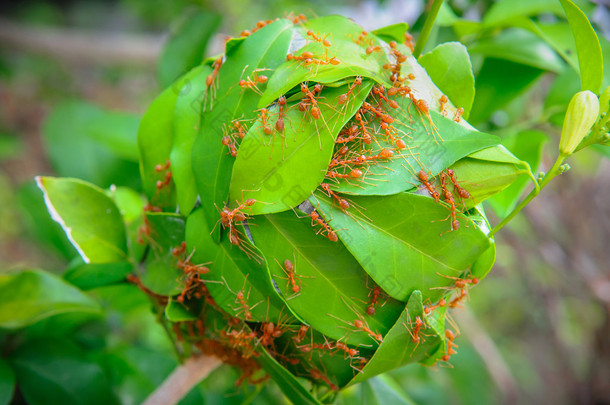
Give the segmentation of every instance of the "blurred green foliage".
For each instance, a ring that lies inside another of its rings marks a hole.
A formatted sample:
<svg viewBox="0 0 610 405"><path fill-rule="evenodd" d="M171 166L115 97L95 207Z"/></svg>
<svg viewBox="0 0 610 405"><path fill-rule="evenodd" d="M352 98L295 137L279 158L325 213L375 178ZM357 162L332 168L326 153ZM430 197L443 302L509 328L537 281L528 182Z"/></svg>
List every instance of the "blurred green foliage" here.
<svg viewBox="0 0 610 405"><path fill-rule="evenodd" d="M41 403L51 395L89 403L140 403L178 365L165 332L150 313L151 303L135 286L122 283L122 269L116 269L104 286L92 288L78 281L83 264L75 258L76 252L57 223L48 216L39 190L27 178L44 173L83 178L102 187L126 185L140 190L135 143L138 117L158 89L156 67L140 68L110 67L87 69L70 67L51 58L0 48L0 76L3 105L0 116L0 204L0 265L5 269L43 267L64 276L51 278L53 283L71 291L77 286L101 308L101 314L75 307L69 313L56 314L17 331L1 329L0 404L15 402ZM603 400L594 377L606 355L595 340L607 335L608 311L580 271L563 262L575 257L571 244L593 257L594 268L603 275L604 250L598 247L608 236L603 216L588 229L599 237L584 246L570 238L594 215L577 216L577 207L562 212L560 203L599 192L608 182L599 176L600 185L586 181L604 164L600 155L610 156L607 145L574 157L574 169L545 203L557 215L544 226L534 216L541 215L539 206L527 217L517 218L499 244L498 266L476 290L468 307L483 327L479 331L458 319L463 331L459 355L452 358L453 368L429 369L413 364L341 392L336 402L390 400L433 404L524 403L541 402L572 403L583 396ZM445 3L426 52L439 42L459 41L471 52L476 89L470 121L479 129L502 136L504 145L536 171L545 164L544 145L556 146L565 108L573 94L580 89L576 50L559 1L472 1ZM25 2L9 11L12 19L38 25L66 25L93 29L112 26L113 15L121 27L134 32L165 31L171 22L177 25L185 8L202 4L186 0L173 2L126 0L119 2L78 1L62 7L50 2ZM241 403L254 395L253 403L282 403L281 395L273 382L259 389L233 387L239 373L224 365L197 386L181 403ZM329 2L239 2L203 4L204 11L223 14L222 32L238 33L243 27L288 11L326 13ZM515 385L498 380L481 345L481 336L493 339ZM501 218L523 193L525 180L493 198L490 205ZM610 83L610 42L599 34L604 60L603 87ZM32 140L30 123L42 133L49 148L41 154L40 141ZM67 103L52 110L41 126L40 106L54 106L61 100ZM576 4L591 18L596 5L580 0ZM74 391L66 392L58 379L74 380ZM0 290L11 277L1 275ZM423 24L421 17L412 27L416 30ZM378 2L380 10L392 2ZM118 113L117 105L130 113ZM135 91L128 84L135 82L138 87Z"/></svg>

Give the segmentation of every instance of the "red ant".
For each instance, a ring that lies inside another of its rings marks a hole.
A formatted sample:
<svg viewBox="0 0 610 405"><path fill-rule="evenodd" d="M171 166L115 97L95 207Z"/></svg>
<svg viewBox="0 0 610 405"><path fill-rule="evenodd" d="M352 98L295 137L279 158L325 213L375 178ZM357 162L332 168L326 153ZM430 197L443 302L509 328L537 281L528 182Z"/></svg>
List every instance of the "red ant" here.
<svg viewBox="0 0 610 405"><path fill-rule="evenodd" d="M461 119L464 112L464 110L462 107L458 107L460 108L457 108L453 119L456 122L460 122Z"/></svg>
<svg viewBox="0 0 610 405"><path fill-rule="evenodd" d="M414 47L413 38L411 34L407 32L406 31L404 35L405 37L405 44L410 50L412 54L414 51Z"/></svg>
<svg viewBox="0 0 610 405"><path fill-rule="evenodd" d="M454 343L456 336L451 330L447 329L445 332L446 341L447 345L447 349L446 354L441 357L442 361L448 362L450 359L451 355L456 354L458 353L452 348L456 348L459 346L458 345Z"/></svg>
<svg viewBox="0 0 610 405"><path fill-rule="evenodd" d="M322 232L322 234L330 240L334 242L338 242L338 237L335 231L334 232L315 209L309 214L312 220L312 226L315 226L317 224L323 228L318 233ZM323 233L326 232L326 234Z"/></svg>
<svg viewBox="0 0 610 405"><path fill-rule="evenodd" d="M362 115L359 110L354 116L354 118L357 122L360 127L362 134L362 140L366 145L370 145L371 143L372 137L369 132L368 128L366 125L368 122L365 123Z"/></svg>
<svg viewBox="0 0 610 405"><path fill-rule="evenodd" d="M258 71L254 69L253 74L253 80L249 76L244 80L242 78L239 82L239 86L243 89L249 88L253 90L256 94L263 95L260 89L256 85L266 83L269 77L262 75L258 76ZM247 65L244 69L244 72L247 67Z"/></svg>
<svg viewBox="0 0 610 405"><path fill-rule="evenodd" d="M369 294L371 297L369 304L366 310L367 314L371 316L375 314L376 310L375 309L375 305L377 304L378 298L381 293L382 292L380 287L376 286Z"/></svg>
<svg viewBox="0 0 610 405"><path fill-rule="evenodd" d="M445 117L447 116L446 105L449 101L448 97L446 95L442 95L439 99L440 110L442 115Z"/></svg>
<svg viewBox="0 0 610 405"><path fill-rule="evenodd" d="M233 142L233 141L230 136L224 135L221 140L222 145L226 146L229 148L229 152L232 157L236 157L237 153L237 149Z"/></svg>
<svg viewBox="0 0 610 405"><path fill-rule="evenodd" d="M384 122L382 122L380 128L384 131L390 142L395 144L395 148L398 150L402 150L406 148L406 144L401 138L395 139L393 132L392 134L393 127L392 127L388 124Z"/></svg>
<svg viewBox="0 0 610 405"><path fill-rule="evenodd" d="M279 113L278 119L277 119L275 127L278 132L282 132L284 129L284 109L286 106L287 102L285 97L281 95L278 99Z"/></svg>
<svg viewBox="0 0 610 405"><path fill-rule="evenodd" d="M176 257L177 257L185 253L186 249L186 242L183 241L179 247L176 247L172 249L172 255Z"/></svg>
<svg viewBox="0 0 610 405"><path fill-rule="evenodd" d="M437 135L441 141L444 141L439 132L437 127L434 124L431 118L428 103L423 99L416 99L411 93L410 96L412 102L419 112L422 120L422 124L425 126L422 115L426 116L430 124L431 130L436 143L438 144L438 141L436 139Z"/></svg>
<svg viewBox="0 0 610 405"><path fill-rule="evenodd" d="M241 122L237 120L233 120L233 125L235 129L237 132L237 137L241 139L242 139L245 137L247 130L241 123Z"/></svg>
<svg viewBox="0 0 610 405"><path fill-rule="evenodd" d="M328 195L328 196L333 198L337 201L339 205L343 210L347 210L350 206L348 201L338 196L334 191L330 189L330 185L327 183L321 183L320 186Z"/></svg>
<svg viewBox="0 0 610 405"><path fill-rule="evenodd" d="M277 264L283 269L287 276L287 282L286 289L288 292L289 288L294 294L298 294L301 290L301 286L297 282L297 275L293 264L290 260L286 259L284 262L283 268L276 259Z"/></svg>
<svg viewBox="0 0 610 405"><path fill-rule="evenodd" d="M281 336L283 332L280 328L275 326L273 322L263 323L263 334L260 339L261 343L265 346L269 346L273 343L274 339Z"/></svg>
<svg viewBox="0 0 610 405"><path fill-rule="evenodd" d="M240 311L241 312L243 311L244 318L247 320L251 320L252 318L251 308L247 305L246 301L247 301L249 294L248 295L248 296L244 297L244 294L243 289L236 294L236 300L242 308Z"/></svg>
<svg viewBox="0 0 610 405"><path fill-rule="evenodd" d="M307 19L307 18L304 14L300 14L296 16L293 16L293 14L291 12L287 18L291 20L294 25L295 23L295 25L306 21Z"/></svg>
<svg viewBox="0 0 610 405"><path fill-rule="evenodd" d="M374 113L377 117L381 119L381 121L390 124L394 122L394 118L381 110L374 107L369 103L367 102L363 102L362 107L363 111L370 111Z"/></svg>
<svg viewBox="0 0 610 405"><path fill-rule="evenodd" d="M419 334L420 330L425 326L424 321L418 316L417 315L415 322L415 326L413 327L412 334L412 341L415 343L419 343L421 338Z"/></svg>
<svg viewBox="0 0 610 405"><path fill-rule="evenodd" d="M214 61L213 66L214 67L213 71L206 79L206 84L208 88L211 87L218 75L219 70L223 63L223 58L221 57Z"/></svg>
<svg viewBox="0 0 610 405"><path fill-rule="evenodd" d="M268 124L268 120L269 118L267 114L268 114L268 110L266 108L262 108L260 111L262 127L263 127L263 132L267 135L271 135L273 132L272 128Z"/></svg>
<svg viewBox="0 0 610 405"><path fill-rule="evenodd" d="M311 377L315 380L320 380L324 381L327 385L329 385L330 389L334 391L338 391L338 386L330 381L328 377L318 370L316 369L311 369L310 372Z"/></svg>
<svg viewBox="0 0 610 405"><path fill-rule="evenodd" d="M314 85L313 90L314 91L310 91L306 83L301 83L301 92L305 93L305 98L300 102L298 107L300 111L307 112L307 107L311 106L309 111L314 120L319 120L321 113L317 103L316 94L322 92L322 86L319 84Z"/></svg>
<svg viewBox="0 0 610 405"><path fill-rule="evenodd" d="M164 165L159 164L155 165L155 169L154 167L155 172L160 173L164 171L165 171L164 180L158 180L156 183L156 189L159 190L170 184L172 177L172 173L169 169L171 165L171 163L168 159Z"/></svg>
<svg viewBox="0 0 610 405"><path fill-rule="evenodd" d="M326 174L326 177L331 178L358 178L362 177L363 174L361 170L357 169L352 169L349 173L343 174L332 171L328 171Z"/></svg>
<svg viewBox="0 0 610 405"><path fill-rule="evenodd" d="M342 350L344 352L345 356L345 357L349 357L352 358L358 356L359 352L357 349L351 348L346 345L346 344L339 341L338 340L335 344L335 348L338 350Z"/></svg>
<svg viewBox="0 0 610 405"><path fill-rule="evenodd" d="M332 44L328 39L327 41L326 37L322 38L311 30L310 29L307 33L308 36L312 37L313 40L320 43L325 47L329 47L333 45ZM327 36L329 35L328 33Z"/></svg>
<svg viewBox="0 0 610 405"><path fill-rule="evenodd" d="M296 342L294 343L299 343L304 339L307 332L309 328L308 326L303 324L299 328L299 330L296 336L293 337L293 340Z"/></svg>
<svg viewBox="0 0 610 405"><path fill-rule="evenodd" d="M353 84L349 86L348 90L345 94L341 94L338 99L338 104L343 104L347 102L354 89L362 83L362 77L358 76L357 76Z"/></svg>
<svg viewBox="0 0 610 405"><path fill-rule="evenodd" d="M432 311L436 310L437 308L441 308L446 306L447 305L447 301L443 298L437 302L437 304L430 306L424 306L424 314L428 315L432 313Z"/></svg>
<svg viewBox="0 0 610 405"><path fill-rule="evenodd" d="M470 198L471 196L469 192L460 186L455 175L455 171L451 169L447 169L446 171L448 176L449 176L454 186L461 198L466 199Z"/></svg>
<svg viewBox="0 0 610 405"><path fill-rule="evenodd" d="M446 186L446 175L444 172L440 172L441 188L443 191L445 201L450 204L449 208L451 212L450 214L451 220L451 231L458 230L460 224L456 217L456 206L451 192L449 192Z"/></svg>
<svg viewBox="0 0 610 405"><path fill-rule="evenodd" d="M420 181L425 187L428 191L431 196L438 202L440 198L439 194L436 190L430 183L428 174L421 170L418 173L418 177Z"/></svg>
<svg viewBox="0 0 610 405"><path fill-rule="evenodd" d="M382 50L381 46L377 45L376 46L370 45L372 46L368 46L365 51L366 51L366 54L369 55L373 53L374 52L381 52Z"/></svg>
<svg viewBox="0 0 610 405"><path fill-rule="evenodd" d="M354 140L358 137L359 133L358 130L358 126L354 125L350 125L352 126L347 127L341 131L340 135L337 138L335 142L337 144L342 144L347 143ZM346 136L340 136L342 135L348 135ZM344 151L346 152L341 154L344 154L348 151Z"/></svg>
<svg viewBox="0 0 610 405"><path fill-rule="evenodd" d="M366 322L359 319L355 319L353 324L356 328L361 330L365 332L375 340L376 340L381 343L383 339L382 335L379 333L373 332L366 323Z"/></svg>

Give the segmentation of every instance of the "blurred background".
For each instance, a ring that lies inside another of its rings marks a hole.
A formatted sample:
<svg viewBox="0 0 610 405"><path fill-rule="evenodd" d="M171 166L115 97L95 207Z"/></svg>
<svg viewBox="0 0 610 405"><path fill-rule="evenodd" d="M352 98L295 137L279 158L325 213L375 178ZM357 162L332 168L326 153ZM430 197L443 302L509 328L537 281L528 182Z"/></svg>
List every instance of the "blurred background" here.
<svg viewBox="0 0 610 405"><path fill-rule="evenodd" d="M416 31L423 25L420 17L426 5L424 1L278 1L112 0L24 1L0 3L0 272L40 267L60 275L77 264L76 253L46 211L42 197L32 180L35 175L76 176L106 188L113 184L139 188L136 140L139 117L156 95L180 73L170 57L177 47L171 34L191 29L193 36L210 35L205 56L221 53L226 39L261 21L292 13L312 16L338 13L348 16L369 30L404 20ZM610 404L610 168L608 148L583 151L571 159L572 170L554 181L512 224L497 235L497 263L487 278L475 288L465 309L453 313L461 331L459 355L452 357L452 367L427 368L414 364L388 374L416 404L552 403ZM3 355L36 339L69 336L75 347L87 352L122 403L139 403L177 365L166 338L149 311L149 303L134 286L119 285L93 289L89 292L104 305L104 316L75 317L59 316L31 326L17 336L0 331ZM503 59L502 48L492 56L452 25L453 18L479 21L494 2L457 0L445 6L430 44L458 38L471 48L475 75L485 84L481 69L490 59L527 80L517 84L508 80L495 94L477 95L471 122L480 129L512 139L528 130L528 139L538 139L527 152L542 172L552 163L563 117L557 113L579 86L573 71L525 60ZM283 402L274 384L253 391L234 388L237 373L223 366L189 394L184 403ZM599 34L609 34L610 16L607 6L582 1L580 5L595 22ZM493 223L507 209L497 200L487 208ZM342 394L338 400L349 403L360 395L358 386ZM542 12L537 18L548 21L553 15ZM602 47L608 59L608 40L603 38ZM18 391L13 403L25 401ZM501 98L491 109L487 104Z"/></svg>

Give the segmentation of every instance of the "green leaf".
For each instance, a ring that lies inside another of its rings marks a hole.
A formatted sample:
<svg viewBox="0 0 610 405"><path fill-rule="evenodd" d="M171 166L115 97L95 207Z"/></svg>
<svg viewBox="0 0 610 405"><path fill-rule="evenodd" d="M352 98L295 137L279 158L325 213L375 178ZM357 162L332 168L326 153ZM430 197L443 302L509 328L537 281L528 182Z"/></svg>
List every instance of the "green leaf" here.
<svg viewBox="0 0 610 405"><path fill-rule="evenodd" d="M70 312L79 312L98 313L100 310L97 304L82 292L54 275L40 270L27 270L14 274L6 274L0 275L0 328L13 329L21 328L53 315Z"/></svg>
<svg viewBox="0 0 610 405"><path fill-rule="evenodd" d="M405 305L381 295L379 301L384 306L377 306L374 316L365 315L371 291L375 285L368 277L358 262L340 242L332 242L321 235L317 235L308 218L298 218L292 211L256 217L251 228L253 240L267 258L272 277L292 310L308 324L321 333L335 339L340 339L352 345L369 345L375 342L367 334L350 327L355 319L364 319L373 330L383 334L388 331L388 326L394 323ZM284 266L284 260L290 260L293 264L297 282L302 289L296 295L288 284L288 279ZM320 302L325 302L321 311Z"/></svg>
<svg viewBox="0 0 610 405"><path fill-rule="evenodd" d="M221 16L217 14L201 10L189 10L177 28L171 35L165 44L161 53L158 66L158 75L161 88L166 88L181 76L202 62L209 40L219 27L221 22Z"/></svg>
<svg viewBox="0 0 610 405"><path fill-rule="evenodd" d="M486 58L476 77L476 93L470 117L470 122L474 124L487 120L493 112L504 107L510 102L519 96L535 82L545 71L518 63L492 58Z"/></svg>
<svg viewBox="0 0 610 405"><path fill-rule="evenodd" d="M454 105L464 108L464 118L468 118L474 98L475 91L474 86L474 77L471 63L467 48L459 42L449 42L437 46L431 51L421 56L418 61L426 70L432 80L448 97Z"/></svg>
<svg viewBox="0 0 610 405"><path fill-rule="evenodd" d="M537 15L537 14L550 12L560 16L563 13L560 6L556 0L538 0L534 1L526 0L502 0L495 2L486 14L483 21L485 26L490 27L505 24L516 17Z"/></svg>
<svg viewBox="0 0 610 405"><path fill-rule="evenodd" d="M286 61L276 71L270 79L267 87L258 104L259 109L265 107L282 95L301 83L309 81L329 85L352 76L360 76L374 80L379 83L390 84L386 78L387 72L381 67L389 61L384 52L374 52L370 55L366 55L366 48L370 45L381 45L381 40L369 34L360 45L355 42L359 37L364 28L342 16L328 16L308 21L302 33L303 36L307 36L304 30L310 30L324 37L331 26L333 35L326 38L333 44L327 48L320 43L312 40L292 54L299 55L307 51L311 52L315 59L330 59L334 57L340 60L339 65L327 64L314 64L307 66L301 61L295 60ZM410 51L406 51L407 56Z"/></svg>
<svg viewBox="0 0 610 405"><path fill-rule="evenodd" d="M430 317L426 317L423 313L422 295L421 291L413 291L406 307L398 319L385 337L383 342L361 372L348 385L356 384L376 375L381 374L406 364L422 360L442 342L438 333L429 323ZM414 342L412 330L418 317L425 323L419 334L420 342Z"/></svg>
<svg viewBox="0 0 610 405"><path fill-rule="evenodd" d="M119 404L106 377L99 365L87 359L78 347L68 341L41 340L27 342L11 355L11 361L14 367L19 383L20 390L28 404L34 405L54 403L69 404Z"/></svg>
<svg viewBox="0 0 610 405"><path fill-rule="evenodd" d="M140 188L140 181L137 171L138 152L136 145L136 137L139 118L132 114L107 111L93 105L81 102L65 102L55 108L43 123L43 137L50 160L57 174L61 176L80 178L103 187L108 187L113 184Z"/></svg>
<svg viewBox="0 0 610 405"><path fill-rule="evenodd" d="M320 403L299 381L296 377L282 366L259 345L258 353L260 354L257 360L263 369L267 372L290 401L296 405L319 405Z"/></svg>
<svg viewBox="0 0 610 405"><path fill-rule="evenodd" d="M556 73L560 73L564 68L564 64L560 57L542 40L528 31L518 28L512 28L503 31L495 36L482 39L468 49L472 54L480 54L490 58L504 59L513 62Z"/></svg>
<svg viewBox="0 0 610 405"><path fill-rule="evenodd" d="M182 214L187 216L195 204L197 197L197 189L193 173L192 160L192 151L194 143L200 128L201 114L203 106L203 101L207 93L206 80L213 70L208 66L201 66L194 69L192 79L186 82L180 91L175 104L173 123L174 141L170 156L173 178L176 188L178 205Z"/></svg>
<svg viewBox="0 0 610 405"><path fill-rule="evenodd" d="M142 231L144 224L144 217L143 213L146 202L146 198L141 194L129 188L123 187L111 188L107 194L111 197L117 206L123 218L127 234L128 244L130 255L134 262L138 262L142 259L147 248Z"/></svg>
<svg viewBox="0 0 610 405"><path fill-rule="evenodd" d="M4 359L0 358L0 405L7 405L10 403L14 393L16 383L15 378L15 374L13 370L10 366Z"/></svg>
<svg viewBox="0 0 610 405"><path fill-rule="evenodd" d="M179 247L185 239L185 219L178 214L174 214L158 212L148 213L146 215L150 232L150 250L146 259L146 269L140 276L143 284L152 291L157 294L164 295L173 295L179 293L182 289L181 283L184 277L184 273L178 268L177 264L178 258L172 254L173 248Z"/></svg>
<svg viewBox="0 0 610 405"><path fill-rule="evenodd" d="M441 290L431 288L451 285L453 280L445 276L458 276L468 268L480 254L488 248L490 243L485 234L472 222L474 217L468 218L457 214L460 225L459 230L451 231L450 212L445 203L438 203L429 197L410 193L402 193L390 196L378 197L353 197L353 201L358 210L349 209L349 215L332 207L332 201L317 192L312 199L312 205L317 206L342 241L371 277L392 297L404 301L416 290L421 290L425 297L434 300L440 298ZM400 215L388 215L388 213L400 213Z"/></svg>
<svg viewBox="0 0 610 405"><path fill-rule="evenodd" d="M577 51L573 35L569 29L569 24L564 22L549 24L537 24L530 20L524 23L524 28L528 28L533 32L538 35L550 45L571 66L578 72L579 70Z"/></svg>
<svg viewBox="0 0 610 405"><path fill-rule="evenodd" d="M363 382L360 385L362 392L363 403L374 405L375 404L385 404L389 403L393 404L412 405L416 404L406 396L403 390L398 383L386 375L380 375L378 376Z"/></svg>
<svg viewBox="0 0 610 405"><path fill-rule="evenodd" d="M493 266L495 262L496 258L496 244L492 243L490 247L484 252L479 257L471 266L471 273L473 277L477 277L480 281L487 275Z"/></svg>
<svg viewBox="0 0 610 405"><path fill-rule="evenodd" d="M173 182L159 190L156 182L165 180L166 173L171 172L171 167L167 168L163 167L158 172L158 165L165 166L170 158L174 140L174 132L173 121L176 102L184 86L200 73L200 69L193 69L177 80L157 97L148 108L141 121L138 131L138 144L140 155L140 170L144 191L152 205L163 208L174 206L175 192Z"/></svg>
<svg viewBox="0 0 610 405"><path fill-rule="evenodd" d="M543 148L549 137L543 131L530 130L521 132L510 137L503 138L503 144L517 157L528 164L533 171L537 173L542 157ZM522 176L507 187L504 191L492 197L488 202L500 218L504 217L510 213L516 205L531 181L528 177Z"/></svg>
<svg viewBox="0 0 610 405"><path fill-rule="evenodd" d="M407 23L402 22L390 25L371 31L371 33L377 36L383 40L387 42L395 41L401 43L405 41L405 33L407 33L409 26Z"/></svg>
<svg viewBox="0 0 610 405"><path fill-rule="evenodd" d="M196 321L198 318L198 316L183 305L175 301L170 300L165 308L165 315L167 319L171 322L177 322Z"/></svg>
<svg viewBox="0 0 610 405"><path fill-rule="evenodd" d="M581 84L581 90L589 90L597 94L600 92L603 79L603 64L602 53L600 43L596 33L586 15L570 0L560 0L573 33L574 38L579 61Z"/></svg>
<svg viewBox="0 0 610 405"><path fill-rule="evenodd" d="M253 90L240 88L239 80L254 76L254 69L274 69L284 61L293 33L293 24L286 20L279 20L262 28L245 39L226 59L219 71L205 102L201 128L193 148L192 162L196 181L202 204L208 224L214 224L218 216L217 206L221 210L227 201L234 158L227 154L227 147L221 143L224 132L233 120L237 119L246 121L254 118L259 97ZM214 231L214 239L219 240L219 229Z"/></svg>
<svg viewBox="0 0 610 405"><path fill-rule="evenodd" d="M81 289L86 290L102 286L111 285L125 281L127 275L131 273L133 269L133 264L125 262L103 263L81 263L68 269L64 275L65 280Z"/></svg>
<svg viewBox="0 0 610 405"><path fill-rule="evenodd" d="M244 315L244 310L239 304L236 298L237 292L242 291L251 312L253 320L261 321L278 320L284 305L274 288L269 278L266 264L261 260L259 250L247 242L244 229L235 229L242 233L240 246L251 251L252 259L237 246L230 243L229 238L223 238L219 244L215 243L213 239L202 209L196 209L189 215L186 225L186 240L189 251L195 250L191 260L195 263L205 263L212 262L208 265L210 272L205 277L207 287L217 304L228 313L243 319ZM289 315L284 312L284 317Z"/></svg>
<svg viewBox="0 0 610 405"><path fill-rule="evenodd" d="M78 257L78 253L67 237L61 225L53 220L46 207L44 199L44 195L37 186L35 180L31 180L23 184L18 191L17 198L18 206L25 231L30 239L37 240L40 245L50 249L50 252L56 253L60 253L63 258L68 261L75 257Z"/></svg>
<svg viewBox="0 0 610 405"><path fill-rule="evenodd" d="M464 200L464 204L469 208L475 206L505 189L512 184L523 175L530 175L529 167L524 166L522 162L514 163L510 163L492 160L475 159L471 157L467 157L460 160L451 166L461 186L470 193L471 198Z"/></svg>
<svg viewBox="0 0 610 405"><path fill-rule="evenodd" d="M403 98L397 99L404 110L392 125L396 128L398 132L406 135L404 139L408 147L404 152L395 151L391 161L367 165L363 165L361 171L366 174L360 179L340 179L337 184L332 184L332 188L337 191L357 195L385 195L394 194L410 189L419 184L418 173L421 169L430 174L435 175L462 157L486 147L498 144L500 139L495 136L480 132L459 124L435 111L430 111L430 118L438 130L438 134L431 133L429 120L410 104L410 100ZM392 145L379 136L376 142L372 143L370 150L371 154L378 153L377 144L383 147L393 149Z"/></svg>
<svg viewBox="0 0 610 405"><path fill-rule="evenodd" d="M307 198L323 179L332 155L335 140L339 132L346 122L359 108L372 87L372 82L364 81L353 93L344 110L335 111L333 106L338 105L338 97L348 91L348 85L337 88L324 89L321 94L327 101L319 104L320 116L318 120L298 110L294 104L286 114L284 134L276 132L273 119L270 123L274 132L271 137L263 132L263 126L257 122L253 125L241 144L234 167L230 190L231 200L256 199L258 203L249 208L249 213L256 214L279 212L295 207Z"/></svg>
<svg viewBox="0 0 610 405"><path fill-rule="evenodd" d="M52 218L62 226L68 237L86 263L102 263L122 261L128 259L125 229L121 216L114 202L100 189L93 185L77 179L67 179L47 177L37 177L36 180L39 188L43 191L47 208L51 214Z"/></svg>

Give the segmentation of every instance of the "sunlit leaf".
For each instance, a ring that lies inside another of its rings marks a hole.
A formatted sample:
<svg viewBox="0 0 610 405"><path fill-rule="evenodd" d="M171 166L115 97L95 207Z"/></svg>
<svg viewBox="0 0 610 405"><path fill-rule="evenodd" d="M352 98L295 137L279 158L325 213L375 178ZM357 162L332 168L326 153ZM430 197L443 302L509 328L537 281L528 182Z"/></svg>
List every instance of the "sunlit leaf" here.
<svg viewBox="0 0 610 405"><path fill-rule="evenodd" d="M276 320L280 319L281 311L284 305L274 288L268 273L267 267L257 249L245 240L246 236L242 235L241 244L246 249L251 249L252 259L237 246L232 244L228 238L223 238L220 244L216 244L213 240L202 209L196 209L188 217L186 227L186 240L189 251L195 250L191 259L193 263L207 263L210 271L204 278L209 281L206 285L218 305L227 312L243 319L245 308L241 307L236 297L239 291L243 292L246 304L252 315L253 320L261 321ZM285 310L283 316L285 320L289 315Z"/></svg>
<svg viewBox="0 0 610 405"><path fill-rule="evenodd" d="M581 90L589 90L597 94L600 90L603 79L603 64L602 53L600 43L596 33L586 15L570 0L560 0L564 9L574 37L580 68Z"/></svg>
<svg viewBox="0 0 610 405"><path fill-rule="evenodd" d="M410 193L402 193L390 196L378 197L352 197L354 204L358 209L350 209L348 215L340 210L333 208L328 198L317 193L312 199L312 205L317 206L349 250L373 279L391 296L399 300L406 300L414 290L421 290L425 297L434 301L440 297L442 290L432 288L450 285L454 281L446 276L459 276L490 244L488 239L469 218L458 214L456 218L460 223L459 229L451 232L450 211L443 203L437 203L433 198ZM387 215L388 211L400 215Z"/></svg>
<svg viewBox="0 0 610 405"><path fill-rule="evenodd" d="M77 179L72 179L45 177L36 177L38 187L43 191L46 205L53 219L61 225L69 239L82 257L88 263L99 263L123 261L128 258L127 252L125 228L120 214L114 202L100 189L93 185Z"/></svg>
<svg viewBox="0 0 610 405"><path fill-rule="evenodd" d="M273 135L264 134L262 123L255 122L241 144L233 172L230 193L231 199L241 201L252 197L258 201L255 205L249 208L249 213L255 214L279 212L295 207L309 196L322 180L332 155L335 140L339 131L360 106L372 87L371 81L364 81L356 89L344 109L334 111L339 96L348 91L348 86L327 89L321 93L326 102L319 104L320 118L316 120L309 114L303 114L295 105L286 113L284 133L277 132L274 125L276 118L270 121Z"/></svg>
<svg viewBox="0 0 610 405"><path fill-rule="evenodd" d="M206 219L209 224L215 224L218 211L227 201L234 158L229 155L226 146L222 144L221 140L225 132L230 129L232 121L237 119L247 121L255 117L259 96L251 89L242 89L239 85L239 80L254 76L255 69L263 76L266 69L275 70L285 59L293 32L293 24L286 20L279 20L262 28L245 39L232 53L227 56L214 81L204 104L204 113L199 134L193 148L192 162L196 181ZM214 231L214 239L218 241L219 229Z"/></svg>
<svg viewBox="0 0 610 405"><path fill-rule="evenodd" d="M254 242L261 250L269 262L269 266L272 277L292 310L308 324L317 330L334 339L341 339L352 345L369 345L375 343L365 332L357 331L352 325L355 319L365 319L372 329L384 334L398 316L404 305L386 297L382 294L374 316L365 315L374 282L370 281L361 266L340 242L332 242L321 235L317 235L308 218L299 218L291 211L282 213L256 217L251 229ZM295 284L299 285L301 292L295 293L292 289L283 263L288 260L293 264L296 275ZM325 302L322 311L319 302Z"/></svg>
<svg viewBox="0 0 610 405"><path fill-rule="evenodd" d="M451 102L456 106L464 108L464 118L468 118L474 98L475 91L474 86L474 77L470 60L467 48L459 42L447 42L436 47L431 51L419 57L418 62L426 69L432 80L448 97Z"/></svg>
<svg viewBox="0 0 610 405"><path fill-rule="evenodd" d="M187 215L195 204L197 197L197 191L192 164L192 151L195 140L199 131L204 98L207 93L206 80L213 70L208 66L201 66L194 69L192 78L184 84L176 100L173 118L173 129L174 137L173 146L170 154L171 168L176 189L178 205L182 214Z"/></svg>
<svg viewBox="0 0 610 405"><path fill-rule="evenodd" d="M422 295L421 291L414 291L411 295L404 311L385 337L384 341L364 368L352 381L350 385L409 363L416 362L424 358L433 348L441 343L440 335L427 324L427 317L423 315ZM419 341L415 341L413 331L417 317L423 321L425 325L418 334Z"/></svg>

